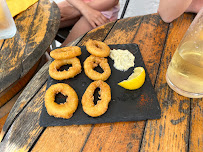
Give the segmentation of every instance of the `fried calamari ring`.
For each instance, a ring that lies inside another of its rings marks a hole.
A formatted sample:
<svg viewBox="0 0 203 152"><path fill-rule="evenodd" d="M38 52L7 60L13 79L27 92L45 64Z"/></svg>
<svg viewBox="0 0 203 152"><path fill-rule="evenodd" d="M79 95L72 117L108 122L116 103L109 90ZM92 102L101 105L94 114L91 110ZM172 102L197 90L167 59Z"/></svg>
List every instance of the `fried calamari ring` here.
<svg viewBox="0 0 203 152"><path fill-rule="evenodd" d="M60 60L54 60L49 66L49 75L54 79L58 80L62 80L72 78L76 75L80 73L81 71L81 66L80 61L76 56L75 58ZM72 67L69 68L68 71L64 70L65 71L58 71L59 68L64 65L68 65L66 64L72 64Z"/></svg>
<svg viewBox="0 0 203 152"><path fill-rule="evenodd" d="M69 119L73 114L76 110L78 105L78 97L76 93L73 88L72 88L67 84L62 83L58 83L58 84L51 85L46 92L45 97L45 106L49 115L51 116L58 117L66 119ZM64 96L68 96L65 103L59 104L53 101L55 101L55 95L59 93L60 91Z"/></svg>
<svg viewBox="0 0 203 152"><path fill-rule="evenodd" d="M64 59L68 59L81 55L81 48L77 46L68 46L70 47L65 47L56 49L50 52L50 56L55 59L59 60Z"/></svg>
<svg viewBox="0 0 203 152"><path fill-rule="evenodd" d="M111 74L111 70L107 60L106 58L97 57L92 55L90 55L84 62L84 69L85 73L90 79L95 80L102 80L104 81L108 79ZM98 65L102 68L104 72L102 73L100 73L94 70L94 68L98 66Z"/></svg>
<svg viewBox="0 0 203 152"><path fill-rule="evenodd" d="M100 80L99 81L95 81L90 84L86 90L82 98L82 107L84 112L90 116L95 117L101 116L103 114L107 111L109 102L110 102L111 98L111 90L108 84ZM96 88L100 87L99 95L101 100L98 100L96 106L93 101L94 99L94 92Z"/></svg>
<svg viewBox="0 0 203 152"><path fill-rule="evenodd" d="M110 52L110 49L108 45L103 42L95 40L91 40L91 39L87 41L86 44L86 48L89 53L95 56L101 57L105 57L109 56Z"/></svg>

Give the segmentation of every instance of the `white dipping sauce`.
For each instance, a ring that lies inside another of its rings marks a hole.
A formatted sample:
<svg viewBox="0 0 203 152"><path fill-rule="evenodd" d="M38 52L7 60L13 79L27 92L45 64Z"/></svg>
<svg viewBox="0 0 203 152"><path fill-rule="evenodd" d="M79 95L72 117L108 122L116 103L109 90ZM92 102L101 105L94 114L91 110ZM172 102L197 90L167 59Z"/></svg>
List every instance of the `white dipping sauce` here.
<svg viewBox="0 0 203 152"><path fill-rule="evenodd" d="M134 62L135 58L133 54L127 50L123 50L119 49L118 50L114 49L110 51L110 55L109 55L112 60L114 60L114 67L118 70L123 71L127 71L130 67L134 67Z"/></svg>

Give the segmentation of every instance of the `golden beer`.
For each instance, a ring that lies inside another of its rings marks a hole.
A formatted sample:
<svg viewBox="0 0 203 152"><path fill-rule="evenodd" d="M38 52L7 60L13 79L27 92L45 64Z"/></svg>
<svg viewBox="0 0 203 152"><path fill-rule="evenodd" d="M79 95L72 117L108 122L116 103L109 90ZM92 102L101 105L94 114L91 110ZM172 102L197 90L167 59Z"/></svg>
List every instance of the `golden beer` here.
<svg viewBox="0 0 203 152"><path fill-rule="evenodd" d="M179 93L185 96L194 98L197 97L203 97L203 41L196 42L190 41L183 43L176 51L172 59L167 71L167 76L166 78L169 85Z"/></svg>
<svg viewBox="0 0 203 152"><path fill-rule="evenodd" d="M196 98L202 98L203 96L203 8L202 8L193 21L182 40L173 56L166 73L166 79L168 84L173 90L182 95L187 97Z"/></svg>

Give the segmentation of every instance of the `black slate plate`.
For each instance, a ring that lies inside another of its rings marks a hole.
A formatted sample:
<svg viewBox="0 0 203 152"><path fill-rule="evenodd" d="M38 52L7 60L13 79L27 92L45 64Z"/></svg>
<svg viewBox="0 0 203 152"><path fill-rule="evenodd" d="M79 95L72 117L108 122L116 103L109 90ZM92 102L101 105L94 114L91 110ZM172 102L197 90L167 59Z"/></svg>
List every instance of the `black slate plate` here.
<svg viewBox="0 0 203 152"><path fill-rule="evenodd" d="M109 123L113 122L130 121L134 121L150 119L157 119L161 117L161 113L160 106L158 102L156 94L152 85L146 69L140 52L137 44L121 44L116 45L109 45L111 49L126 49L132 52L135 57L135 67L141 66L145 68L146 74L146 79L144 85L140 89L131 91L123 88L117 85L117 83L129 77L133 71L134 68L130 68L127 72L123 72L116 70L113 66L114 61L109 58L108 57L108 61L112 71L112 74L106 82L110 85L111 89L112 97L110 104L109 102L109 107L106 113L99 117L93 118L84 113L82 109L81 100L82 96L89 85L92 81L85 75L84 70L78 75L72 79L60 81L55 80L50 77L49 76L48 81L47 88L53 84L61 82L69 84L76 92L79 98L79 105L76 111L73 116L69 119L56 118L48 114L44 105L43 106L40 119L40 126L46 127L49 126L63 126L75 124L75 125L88 124ZM82 55L78 57L80 60L83 68L83 63L90 54L87 52L85 47L81 47L82 51ZM59 93L56 97L56 103L65 102L65 97ZM63 69L69 68L68 66L64 66ZM98 68L97 71L102 70Z"/></svg>

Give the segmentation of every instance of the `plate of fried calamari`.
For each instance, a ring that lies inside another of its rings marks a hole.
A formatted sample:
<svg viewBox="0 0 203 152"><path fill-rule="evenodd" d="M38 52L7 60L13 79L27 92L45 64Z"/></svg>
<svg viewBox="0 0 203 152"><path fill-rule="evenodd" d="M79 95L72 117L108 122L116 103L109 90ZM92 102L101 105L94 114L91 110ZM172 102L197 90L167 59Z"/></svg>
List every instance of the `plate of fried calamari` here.
<svg viewBox="0 0 203 152"><path fill-rule="evenodd" d="M47 89L45 94L43 106L40 119L40 126L46 127L49 126L58 126L75 125L90 124L107 123L127 121L134 121L150 119L157 119L161 117L161 111L156 94L152 85L142 58L139 48L137 44L124 44L108 45L103 42L95 40L88 40L85 46L73 46L57 48L51 52L52 62L49 66L49 76L47 84Z"/></svg>

